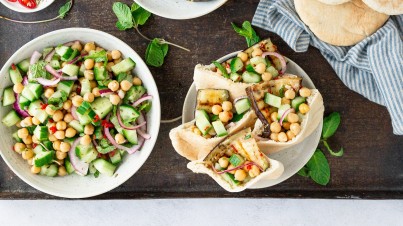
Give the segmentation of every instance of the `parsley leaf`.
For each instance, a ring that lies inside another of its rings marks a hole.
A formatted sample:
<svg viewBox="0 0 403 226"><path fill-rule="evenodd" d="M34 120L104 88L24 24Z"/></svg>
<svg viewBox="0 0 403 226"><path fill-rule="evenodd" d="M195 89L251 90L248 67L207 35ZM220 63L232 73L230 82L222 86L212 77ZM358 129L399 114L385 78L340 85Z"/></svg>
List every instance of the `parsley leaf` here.
<svg viewBox="0 0 403 226"><path fill-rule="evenodd" d="M119 2L115 2L113 5L112 9L118 19L118 23L115 25L117 26L119 30L124 30L132 28L134 26L133 22L133 18L131 10L126 4Z"/></svg>
<svg viewBox="0 0 403 226"><path fill-rule="evenodd" d="M329 183L330 179L330 168L327 160L325 156L321 150L317 149L312 157L308 162L305 167L302 168L298 173L299 175L308 177L308 176L317 183L321 185L326 185Z"/></svg>
<svg viewBox="0 0 403 226"><path fill-rule="evenodd" d="M151 66L158 67L162 66L164 62L164 59L168 51L168 44L162 44L160 40L161 39L155 38L149 44L146 51L145 55L146 63Z"/></svg>
<svg viewBox="0 0 403 226"><path fill-rule="evenodd" d="M64 18L70 10L73 4L73 2L71 1L69 1L63 5L59 10L59 15L58 17L62 19L64 19Z"/></svg>
<svg viewBox="0 0 403 226"><path fill-rule="evenodd" d="M257 35L255 31L252 27L249 21L244 21L241 28L239 27L233 23L231 23L234 30L240 35L246 38L247 44L249 48L260 41L260 37L258 36Z"/></svg>
<svg viewBox="0 0 403 226"><path fill-rule="evenodd" d="M152 14L135 3L133 3L131 9L133 20L135 24L135 26L142 25L144 25L147 21L151 15Z"/></svg>

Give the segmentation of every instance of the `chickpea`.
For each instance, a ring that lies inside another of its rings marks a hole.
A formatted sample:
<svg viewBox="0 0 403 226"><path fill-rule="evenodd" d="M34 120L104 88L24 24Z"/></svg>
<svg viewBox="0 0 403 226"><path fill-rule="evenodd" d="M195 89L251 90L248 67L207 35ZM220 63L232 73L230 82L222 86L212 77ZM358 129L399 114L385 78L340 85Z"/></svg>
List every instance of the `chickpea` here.
<svg viewBox="0 0 403 226"><path fill-rule="evenodd" d="M115 135L115 140L118 144L122 144L125 143L125 139L123 135L119 133Z"/></svg>
<svg viewBox="0 0 403 226"><path fill-rule="evenodd" d="M258 109L261 110L265 107L265 104L263 100L261 100L257 102Z"/></svg>
<svg viewBox="0 0 403 226"><path fill-rule="evenodd" d="M32 118L33 117L26 117L21 123L21 125L24 125L24 127L32 126L33 125Z"/></svg>
<svg viewBox="0 0 403 226"><path fill-rule="evenodd" d="M92 135L94 131L94 126L91 124L89 124L85 126L84 129L84 133L88 135Z"/></svg>
<svg viewBox="0 0 403 226"><path fill-rule="evenodd" d="M226 123L232 119L233 115L233 113L231 112L225 111L227 112L223 112L219 113L219 119L224 123Z"/></svg>
<svg viewBox="0 0 403 226"><path fill-rule="evenodd" d="M201 136L202 134L200 130L196 127L194 128L193 128L192 132L196 134L197 135Z"/></svg>
<svg viewBox="0 0 403 226"><path fill-rule="evenodd" d="M290 130L286 132L286 133L288 140L292 140L295 136L295 134L291 131Z"/></svg>
<svg viewBox="0 0 403 226"><path fill-rule="evenodd" d="M74 119L71 113L67 113L67 115L66 113L63 120L67 123L69 123L74 120Z"/></svg>
<svg viewBox="0 0 403 226"><path fill-rule="evenodd" d="M99 89L100 88L96 87L94 89L93 87L92 93L94 96L95 97L99 97L100 95Z"/></svg>
<svg viewBox="0 0 403 226"><path fill-rule="evenodd" d="M273 131L270 135L270 139L274 141L278 141L278 133L273 133Z"/></svg>
<svg viewBox="0 0 403 226"><path fill-rule="evenodd" d="M78 41L77 41L70 47L73 49L75 49L79 51L83 51L81 50L83 49L81 43Z"/></svg>
<svg viewBox="0 0 403 226"><path fill-rule="evenodd" d="M120 58L121 58L121 52L118 50L112 50L111 53L112 59L116 60Z"/></svg>
<svg viewBox="0 0 403 226"><path fill-rule="evenodd" d="M93 102L95 98L94 94L90 93L86 93L84 96L83 100L84 98L84 102L85 101L92 103Z"/></svg>
<svg viewBox="0 0 403 226"><path fill-rule="evenodd" d="M81 96L77 95L78 96L74 96L72 99L72 103L75 107L79 107L82 103L83 102L83 98Z"/></svg>
<svg viewBox="0 0 403 226"><path fill-rule="evenodd" d="M84 50L89 53L90 51L95 50L96 47L95 46L94 42L89 42L91 43L86 43L84 47Z"/></svg>
<svg viewBox="0 0 403 226"><path fill-rule="evenodd" d="M35 117L32 117L32 123L35 125L40 125L41 122L39 121L40 120Z"/></svg>
<svg viewBox="0 0 403 226"><path fill-rule="evenodd" d="M28 149L22 152L22 157L25 161L26 160L33 158L34 154L33 150L32 149Z"/></svg>
<svg viewBox="0 0 403 226"><path fill-rule="evenodd" d="M108 62L106 66L107 71L112 71L112 67L116 64L113 62Z"/></svg>
<svg viewBox="0 0 403 226"><path fill-rule="evenodd" d="M299 109L300 113L305 114L308 112L309 112L310 108L307 104L303 103L299 106Z"/></svg>
<svg viewBox="0 0 403 226"><path fill-rule="evenodd" d="M112 58L111 51L107 51L107 55L108 61L112 61L113 59Z"/></svg>
<svg viewBox="0 0 403 226"><path fill-rule="evenodd" d="M56 123L56 126L57 130L66 130L67 126L67 123L63 121L60 121Z"/></svg>
<svg viewBox="0 0 403 226"><path fill-rule="evenodd" d="M47 107L46 105L45 111L48 115L53 116L54 115L56 111L53 109L53 105L48 105Z"/></svg>
<svg viewBox="0 0 403 226"><path fill-rule="evenodd" d="M305 87L302 87L299 91L300 96L305 97L309 97L311 94L311 90Z"/></svg>
<svg viewBox="0 0 403 226"><path fill-rule="evenodd" d="M95 67L96 67L100 68L104 66L104 63L102 62L97 62L96 64L95 62Z"/></svg>
<svg viewBox="0 0 403 226"><path fill-rule="evenodd" d="M260 48L257 48L253 50L252 55L253 57L260 56L264 53L263 52Z"/></svg>
<svg viewBox="0 0 403 226"><path fill-rule="evenodd" d="M225 101L222 103L222 107L223 111L231 111L233 106L232 107L232 103L229 101Z"/></svg>
<svg viewBox="0 0 403 226"><path fill-rule="evenodd" d="M52 88L46 88L44 94L44 95L48 100L54 93L54 89Z"/></svg>
<svg viewBox="0 0 403 226"><path fill-rule="evenodd" d="M96 46L95 52L99 52L105 49L103 48L98 46L97 48Z"/></svg>
<svg viewBox="0 0 403 226"><path fill-rule="evenodd" d="M26 145L23 143L16 143L14 146L14 151L16 151L18 153L22 153L22 150L23 152L26 148Z"/></svg>
<svg viewBox="0 0 403 226"><path fill-rule="evenodd" d="M273 122L277 121L278 113L279 112L274 112L272 113L271 113L270 117Z"/></svg>
<svg viewBox="0 0 403 226"><path fill-rule="evenodd" d="M260 74L263 74L265 72L266 68L266 64L262 63L260 63L255 66L255 71Z"/></svg>
<svg viewBox="0 0 403 226"><path fill-rule="evenodd" d="M55 137L59 140L61 140L65 138L65 131L56 131L54 134Z"/></svg>
<svg viewBox="0 0 403 226"><path fill-rule="evenodd" d="M133 85L138 86L142 85L142 82L140 78L136 77L134 77L133 80Z"/></svg>
<svg viewBox="0 0 403 226"><path fill-rule="evenodd" d="M33 143L32 136L31 135L27 136L27 137L22 139L25 144L28 145L32 144Z"/></svg>
<svg viewBox="0 0 403 226"><path fill-rule="evenodd" d="M246 62L248 59L248 54L243 52L239 52L237 56L244 62Z"/></svg>
<svg viewBox="0 0 403 226"><path fill-rule="evenodd" d="M221 106L219 105L213 105L212 109L212 113L215 115L219 115L223 110Z"/></svg>
<svg viewBox="0 0 403 226"><path fill-rule="evenodd" d="M291 114L290 112L287 116L287 121L291 123L294 123L299 121L299 116L296 114L291 112Z"/></svg>
<svg viewBox="0 0 403 226"><path fill-rule="evenodd" d="M58 176L63 176L67 175L67 172L65 167L64 166L60 166L58 169Z"/></svg>
<svg viewBox="0 0 403 226"><path fill-rule="evenodd" d="M286 104L290 104L291 103L290 100L285 97L283 97L281 101L282 106L283 105Z"/></svg>
<svg viewBox="0 0 403 226"><path fill-rule="evenodd" d="M66 129L65 133L65 137L70 138L74 137L76 135L77 131L74 129L70 127Z"/></svg>
<svg viewBox="0 0 403 226"><path fill-rule="evenodd" d="M56 151L56 159L61 160L65 159L67 157L67 153L65 152L60 151Z"/></svg>
<svg viewBox="0 0 403 226"><path fill-rule="evenodd" d="M94 80L94 74L93 70L85 70L84 73L84 77L89 80Z"/></svg>
<svg viewBox="0 0 403 226"><path fill-rule="evenodd" d="M121 100L121 99L118 95L114 94L113 94L108 98L110 98L110 102L114 105L118 105Z"/></svg>
<svg viewBox="0 0 403 226"><path fill-rule="evenodd" d="M27 160L27 164L31 166L34 165L34 160L35 159L31 158Z"/></svg>
<svg viewBox="0 0 403 226"><path fill-rule="evenodd" d="M85 145L89 145L91 142L91 137L89 135L85 135L81 138L80 143L80 144Z"/></svg>
<svg viewBox="0 0 403 226"><path fill-rule="evenodd" d="M76 95L77 97L77 93L75 92L71 92L70 96L69 94L69 99L73 99ZM75 87L75 89L76 89L76 88Z"/></svg>
<svg viewBox="0 0 403 226"><path fill-rule="evenodd" d="M230 170L234 168L236 167L231 164L230 163L227 169L228 170ZM232 170L233 171L229 171L228 173L233 174L235 174L235 170Z"/></svg>
<svg viewBox="0 0 403 226"><path fill-rule="evenodd" d="M111 81L108 85L108 88L114 92L118 90L119 90L119 83L115 80Z"/></svg>
<svg viewBox="0 0 403 226"><path fill-rule="evenodd" d="M84 62L85 69L90 70L94 68L95 61L93 60L95 59L86 59Z"/></svg>
<svg viewBox="0 0 403 226"><path fill-rule="evenodd" d="M274 123L273 121L270 125L270 130L275 133L279 133L281 131L281 127L280 123L275 121Z"/></svg>
<svg viewBox="0 0 403 226"><path fill-rule="evenodd" d="M57 140L53 142L52 146L54 150L60 151L60 149L61 141L59 140Z"/></svg>
<svg viewBox="0 0 403 226"><path fill-rule="evenodd" d="M65 142L61 142L60 147L60 151L63 152L68 152L70 150L71 146L69 143Z"/></svg>
<svg viewBox="0 0 403 226"><path fill-rule="evenodd" d="M36 136L32 136L32 142L36 144L39 144L40 142Z"/></svg>
<svg viewBox="0 0 403 226"><path fill-rule="evenodd" d="M258 176L261 173L259 168L255 165L252 165L251 170L249 172L249 176L253 178Z"/></svg>
<svg viewBox="0 0 403 226"><path fill-rule="evenodd" d="M244 181L247 175L245 171L241 169L239 169L235 171L235 175L234 176L235 180L242 181Z"/></svg>
<svg viewBox="0 0 403 226"><path fill-rule="evenodd" d="M294 90L293 89L289 89L285 92L284 96L286 96L284 97L290 100L294 99L296 94Z"/></svg>
<svg viewBox="0 0 403 226"><path fill-rule="evenodd" d="M289 130L290 128L291 123L289 122L284 122L283 121L282 126L285 130Z"/></svg>
<svg viewBox="0 0 403 226"><path fill-rule="evenodd" d="M20 121L16 123L16 127L18 128L22 128L21 123L21 121Z"/></svg>
<svg viewBox="0 0 403 226"><path fill-rule="evenodd" d="M49 141L53 142L57 140L57 139L53 134L49 134ZM34 135L34 137L35 137L35 136Z"/></svg>
<svg viewBox="0 0 403 226"><path fill-rule="evenodd" d="M22 93L23 89L24 89L24 85L23 87L22 83L16 83L13 87L13 91L18 94Z"/></svg>
<svg viewBox="0 0 403 226"><path fill-rule="evenodd" d="M64 117L64 115L61 110L57 110L53 115L53 119L56 123L57 122L61 121Z"/></svg>
<svg viewBox="0 0 403 226"><path fill-rule="evenodd" d="M34 164L31 168L31 173L36 174L40 173L41 169L40 167L36 167Z"/></svg>
<svg viewBox="0 0 403 226"><path fill-rule="evenodd" d="M228 167L229 163L229 159L226 157L221 157L218 161L219 164L221 168L226 169Z"/></svg>
<svg viewBox="0 0 403 226"><path fill-rule="evenodd" d="M287 133L281 132L278 134L278 141L282 142L286 142L288 139L287 135L285 134Z"/></svg>
<svg viewBox="0 0 403 226"><path fill-rule="evenodd" d="M299 123L292 123L290 126L290 131L291 131L296 135L298 135L300 133L301 129L301 127Z"/></svg>
<svg viewBox="0 0 403 226"><path fill-rule="evenodd" d="M120 83L120 86L123 91L127 91L131 88L132 84L133 83L128 82L130 81L124 80Z"/></svg>
<svg viewBox="0 0 403 226"><path fill-rule="evenodd" d="M116 64L120 63L122 60L121 58L114 60L113 62Z"/></svg>
<svg viewBox="0 0 403 226"><path fill-rule="evenodd" d="M22 139L27 137L28 135L29 137L29 132L27 128L22 128L18 130L17 133L18 137L20 137Z"/></svg>
<svg viewBox="0 0 403 226"><path fill-rule="evenodd" d="M262 75L262 80L265 81L270 81L272 78L273 77L271 73L267 72L264 72Z"/></svg>

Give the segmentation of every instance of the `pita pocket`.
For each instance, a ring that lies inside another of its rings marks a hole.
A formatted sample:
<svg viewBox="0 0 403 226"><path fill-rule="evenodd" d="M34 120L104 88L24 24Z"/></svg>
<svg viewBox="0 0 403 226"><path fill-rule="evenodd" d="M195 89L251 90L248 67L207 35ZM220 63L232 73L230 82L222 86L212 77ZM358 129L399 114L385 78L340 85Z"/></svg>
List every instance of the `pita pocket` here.
<svg viewBox="0 0 403 226"><path fill-rule="evenodd" d="M374 10L378 12L390 15L396 15L403 14L403 1L401 0L363 0L364 3Z"/></svg>

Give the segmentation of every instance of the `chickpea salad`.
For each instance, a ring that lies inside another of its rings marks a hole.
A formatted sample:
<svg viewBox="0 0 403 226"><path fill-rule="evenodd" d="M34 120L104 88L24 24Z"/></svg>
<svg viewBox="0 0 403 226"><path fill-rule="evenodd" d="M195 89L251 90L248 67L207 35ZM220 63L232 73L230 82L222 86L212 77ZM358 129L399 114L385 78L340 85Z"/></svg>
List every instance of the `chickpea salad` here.
<svg viewBox="0 0 403 226"><path fill-rule="evenodd" d="M2 123L8 127L16 126L18 130L12 135L16 142L12 149L21 155L31 167L31 173L54 177L76 173L82 176L92 174L96 177L100 174L112 176L127 153L132 154L140 150L146 140L151 138L147 131L146 115L150 111L152 96L148 94L140 79L131 73L136 64L131 58L124 58L119 50L108 51L92 42L83 44L79 41L72 41L58 46L45 48L42 53L35 51L31 57L11 66L9 70L10 79L14 85L4 89L2 98L3 106L12 106L13 110L4 116Z"/></svg>

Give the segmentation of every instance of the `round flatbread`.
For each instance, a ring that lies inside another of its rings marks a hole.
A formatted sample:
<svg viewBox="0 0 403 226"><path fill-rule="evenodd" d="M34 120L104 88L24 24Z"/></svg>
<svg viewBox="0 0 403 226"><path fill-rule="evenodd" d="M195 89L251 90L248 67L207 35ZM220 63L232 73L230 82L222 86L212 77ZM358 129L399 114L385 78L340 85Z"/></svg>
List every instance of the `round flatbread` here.
<svg viewBox="0 0 403 226"><path fill-rule="evenodd" d="M317 0L319 1L326 4L332 5L336 5L345 3L351 1L349 0Z"/></svg>
<svg viewBox="0 0 403 226"><path fill-rule="evenodd" d="M387 20L389 16L385 14L377 12L367 6L360 0L355 0L339 5L328 5L316 0L294 0L296 10L302 20L318 38L327 43L339 46L348 46L356 44L377 31Z"/></svg>
<svg viewBox="0 0 403 226"><path fill-rule="evenodd" d="M403 14L403 0L363 0L363 2L373 9L379 12L384 13L390 15L396 15Z"/></svg>

